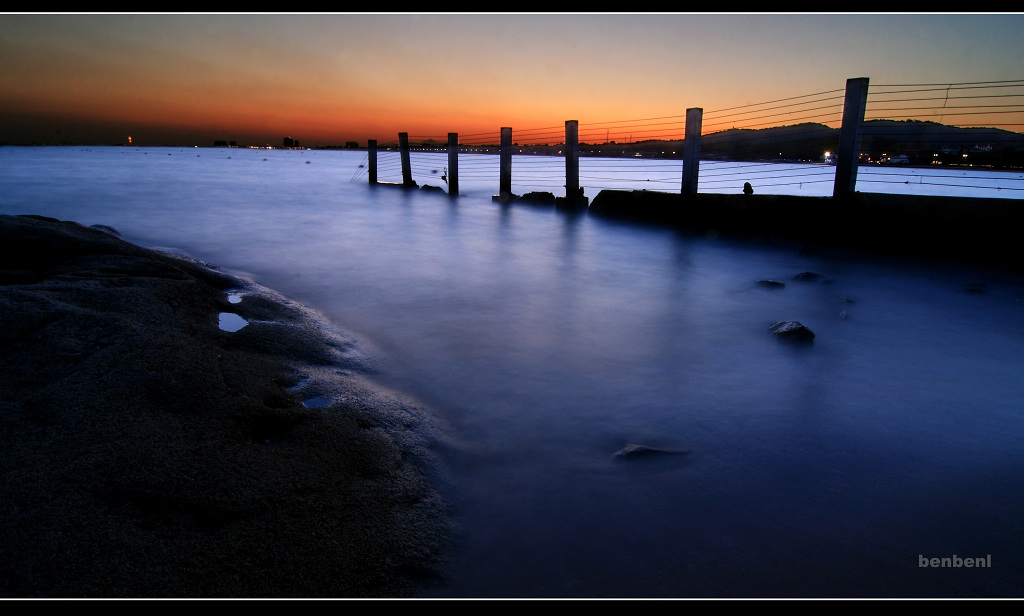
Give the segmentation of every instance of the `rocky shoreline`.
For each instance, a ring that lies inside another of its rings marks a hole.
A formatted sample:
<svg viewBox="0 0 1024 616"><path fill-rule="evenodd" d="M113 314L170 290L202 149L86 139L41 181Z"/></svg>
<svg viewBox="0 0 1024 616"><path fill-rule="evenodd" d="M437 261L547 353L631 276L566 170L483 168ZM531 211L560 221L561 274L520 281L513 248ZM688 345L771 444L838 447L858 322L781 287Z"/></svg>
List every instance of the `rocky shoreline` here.
<svg viewBox="0 0 1024 616"><path fill-rule="evenodd" d="M135 246L104 230L37 216L0 216L0 240L5 246L0 267L0 380L0 595L13 598L120 597L405 597L440 577L451 532L446 504L430 482L436 470L431 450L439 441L428 413L414 402L374 385L356 341L312 311L248 281L196 261ZM243 328L230 332L217 325L220 313L233 313L246 320Z"/></svg>

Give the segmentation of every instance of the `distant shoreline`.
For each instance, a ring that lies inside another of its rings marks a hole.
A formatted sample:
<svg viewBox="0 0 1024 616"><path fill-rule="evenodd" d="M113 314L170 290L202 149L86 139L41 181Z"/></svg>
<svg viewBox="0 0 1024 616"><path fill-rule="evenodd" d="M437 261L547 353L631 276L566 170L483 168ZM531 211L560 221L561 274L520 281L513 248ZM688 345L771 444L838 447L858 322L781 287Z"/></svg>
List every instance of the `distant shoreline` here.
<svg viewBox="0 0 1024 616"><path fill-rule="evenodd" d="M876 119L863 122L864 135L860 147L861 165L906 168L981 168L994 171L1018 171L1024 168L1024 134L999 128L959 127L930 121ZM701 135L701 161L770 162L792 164L831 164L823 159L824 153L837 150L840 129L817 122L804 122L795 124L756 129L732 128ZM682 160L683 139L631 139L627 141L583 142L579 143L579 155L592 157L634 157ZM106 143L0 144L17 146L158 147L247 149L346 150L364 151L368 148L354 141L345 144L306 146L293 145L247 144L217 139L204 144L139 146L128 143ZM563 156L564 143L527 143L515 146L517 155ZM410 144L413 151L447 151L447 143L430 139ZM499 153L500 142L489 144L460 145L464 152ZM381 141L380 150L397 149L397 144ZM971 164L962 164L964 153L970 153Z"/></svg>

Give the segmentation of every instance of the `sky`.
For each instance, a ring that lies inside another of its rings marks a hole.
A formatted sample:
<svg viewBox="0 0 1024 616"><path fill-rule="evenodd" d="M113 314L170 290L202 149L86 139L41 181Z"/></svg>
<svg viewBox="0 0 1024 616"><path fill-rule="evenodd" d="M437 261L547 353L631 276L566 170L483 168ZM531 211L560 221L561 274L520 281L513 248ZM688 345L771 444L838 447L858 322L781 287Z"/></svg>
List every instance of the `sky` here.
<svg viewBox="0 0 1024 616"><path fill-rule="evenodd" d="M562 126L567 119L581 124L684 115L687 108L719 109L844 88L847 78L868 77L871 84L957 83L1024 79L1024 13L996 14L726 14L654 13L168 14L60 14L0 13L0 143L124 143L131 137L133 145L212 145L215 140L234 141L241 145L279 145L287 135L310 147L397 140L397 134L445 140L451 131L468 140L508 127L527 129Z"/></svg>

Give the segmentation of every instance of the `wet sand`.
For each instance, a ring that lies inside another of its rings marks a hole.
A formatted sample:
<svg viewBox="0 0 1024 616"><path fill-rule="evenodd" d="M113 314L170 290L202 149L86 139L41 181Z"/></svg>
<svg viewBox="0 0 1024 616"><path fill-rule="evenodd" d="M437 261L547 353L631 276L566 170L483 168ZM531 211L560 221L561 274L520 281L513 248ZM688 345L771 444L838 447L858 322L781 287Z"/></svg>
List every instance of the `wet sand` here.
<svg viewBox="0 0 1024 616"><path fill-rule="evenodd" d="M197 261L135 246L106 231L41 217L0 215L0 439L0 595L7 597L407 597L440 576L451 531L445 503L431 485L437 471L431 451L439 439L428 412L409 399L373 384L371 366L355 340L312 311L257 285ZM219 327L220 313L236 313L248 323L234 332Z"/></svg>

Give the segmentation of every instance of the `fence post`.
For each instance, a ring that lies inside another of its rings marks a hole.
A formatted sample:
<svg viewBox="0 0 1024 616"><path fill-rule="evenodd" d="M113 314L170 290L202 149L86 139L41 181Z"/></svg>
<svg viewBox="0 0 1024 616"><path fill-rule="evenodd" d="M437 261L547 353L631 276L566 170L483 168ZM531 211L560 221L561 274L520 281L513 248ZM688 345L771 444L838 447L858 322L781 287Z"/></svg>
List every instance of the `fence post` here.
<svg viewBox="0 0 1024 616"><path fill-rule="evenodd" d="M367 145L368 167L369 184L373 185L377 184L377 140L368 140Z"/></svg>
<svg viewBox="0 0 1024 616"><path fill-rule="evenodd" d="M512 131L511 127L501 127L501 140L499 156L500 169L499 188L499 192L498 199L503 202L512 199L511 182L511 161Z"/></svg>
<svg viewBox="0 0 1024 616"><path fill-rule="evenodd" d="M700 144L702 125L702 108L691 108L686 110L686 123L683 150L683 163L681 192L685 195L693 195L697 193L699 170Z"/></svg>
<svg viewBox="0 0 1024 616"><path fill-rule="evenodd" d="M561 199L556 198L556 206L564 206L570 208L585 207L588 203L579 184L579 159L578 120L570 120L565 123L566 196Z"/></svg>
<svg viewBox="0 0 1024 616"><path fill-rule="evenodd" d="M458 134L453 132L448 132L448 166L446 175L449 195L453 196L457 196L459 192L458 177Z"/></svg>
<svg viewBox="0 0 1024 616"><path fill-rule="evenodd" d="M847 197L855 192L860 143L860 126L864 120L869 78L851 78L847 80L843 114L835 176L833 198Z"/></svg>
<svg viewBox="0 0 1024 616"><path fill-rule="evenodd" d="M410 158L410 150L409 146L408 133L399 132L399 142L403 180L402 184L406 187L413 187L417 185L412 178Z"/></svg>

